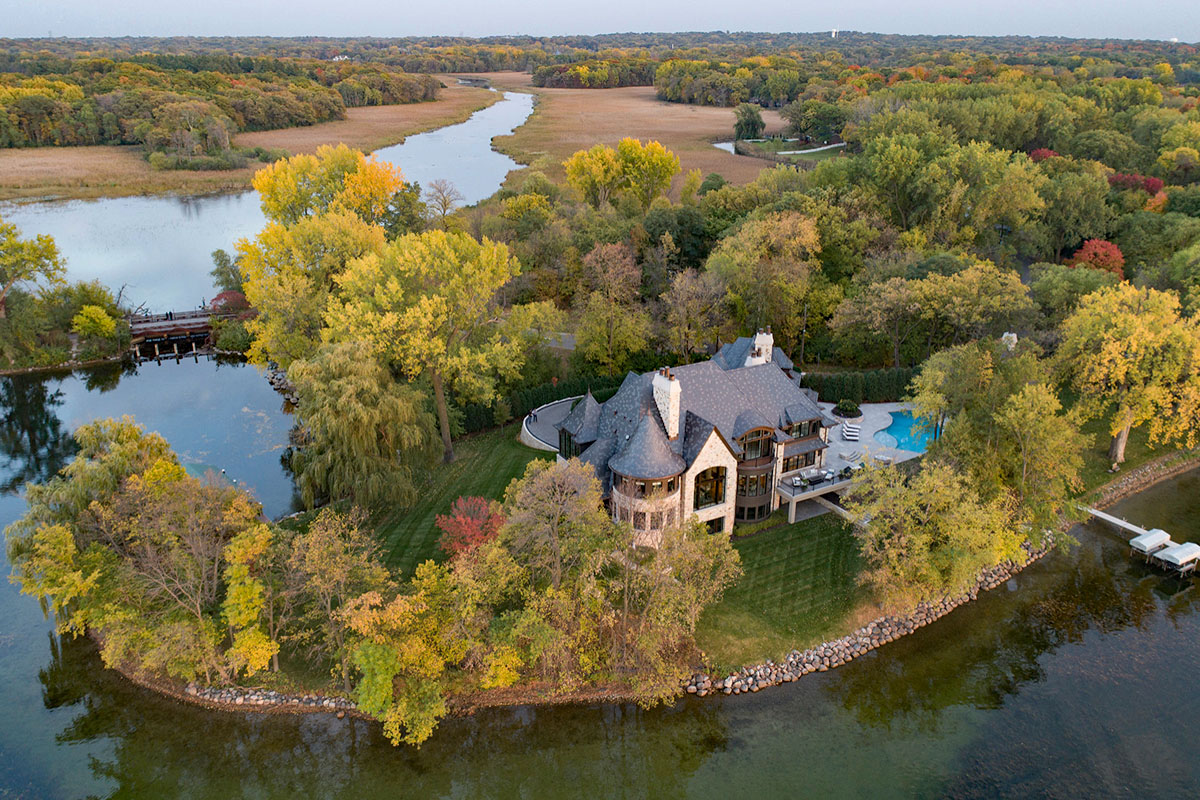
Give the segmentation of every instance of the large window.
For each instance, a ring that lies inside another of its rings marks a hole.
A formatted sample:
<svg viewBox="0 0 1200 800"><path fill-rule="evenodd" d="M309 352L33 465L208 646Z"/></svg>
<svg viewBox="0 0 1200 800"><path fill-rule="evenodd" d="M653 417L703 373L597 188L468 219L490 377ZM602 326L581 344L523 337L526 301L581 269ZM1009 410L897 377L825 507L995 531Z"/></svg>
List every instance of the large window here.
<svg viewBox="0 0 1200 800"><path fill-rule="evenodd" d="M725 497L726 468L722 467L711 467L698 475L695 482L694 509L700 509L724 502Z"/></svg>
<svg viewBox="0 0 1200 800"><path fill-rule="evenodd" d="M738 475L737 495L745 497L753 497L767 494L768 490L768 474L764 473L759 475Z"/></svg>
<svg viewBox="0 0 1200 800"><path fill-rule="evenodd" d="M565 430L559 430L559 452L562 457L568 459L578 456L580 452L580 448L571 435Z"/></svg>
<svg viewBox="0 0 1200 800"><path fill-rule="evenodd" d="M772 452L771 445L772 430L764 428L750 431L738 440L743 449L742 460L750 460L770 456Z"/></svg>
<svg viewBox="0 0 1200 800"><path fill-rule="evenodd" d="M739 507L736 509L735 516L736 521L754 521L767 518L771 512L769 502L756 507Z"/></svg>
<svg viewBox="0 0 1200 800"><path fill-rule="evenodd" d="M815 465L817 454L815 451L801 455L793 456L784 459L783 463L782 472L786 473Z"/></svg>

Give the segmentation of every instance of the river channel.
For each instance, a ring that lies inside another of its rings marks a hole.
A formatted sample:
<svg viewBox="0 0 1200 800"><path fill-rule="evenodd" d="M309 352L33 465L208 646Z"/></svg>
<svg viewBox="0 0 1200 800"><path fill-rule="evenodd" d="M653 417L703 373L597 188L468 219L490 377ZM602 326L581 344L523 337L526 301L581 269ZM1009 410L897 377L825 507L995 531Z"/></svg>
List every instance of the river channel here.
<svg viewBox="0 0 1200 800"><path fill-rule="evenodd" d="M231 250L236 239L255 235L265 223L256 193L251 192L195 197L161 196L0 205L0 216L19 227L24 235L51 234L67 259L69 280L99 280L116 292L124 288L124 298L135 306L141 304L156 312L191 309L213 296L210 254L217 249ZM406 179L426 187L435 179L449 180L471 205L493 194L517 162L491 148L492 137L509 133L527 119L533 108L533 95L506 91L502 100L473 114L466 122L408 137L404 142L375 151L376 156L399 167Z"/></svg>
<svg viewBox="0 0 1200 800"><path fill-rule="evenodd" d="M666 708L607 705L499 709L447 720L421 749L390 747L375 724L323 715L272 716L204 711L139 689L103 667L89 642L57 638L35 603L6 582L0 591L0 797L249 798L866 797L1194 797L1200 794L1200 588L1171 579L1129 557L1123 537L1102 527L1077 527L1078 547L1053 553L996 589L924 629L838 669L743 697L692 698ZM167 438L193 473L213 472L247 485L273 517L295 507L294 487L281 461L291 421L279 399L253 367L203 360L0 380L0 524L22 514L21 484L49 476L72 456L69 432L90 419L128 413ZM131 199L25 207L22 228L61 236L74 276L135 285L152 308L194 306L207 289L208 251L256 230L262 220L251 197ZM1200 542L1200 473L1191 472L1118 504L1115 514ZM525 117L500 118L484 142Z"/></svg>

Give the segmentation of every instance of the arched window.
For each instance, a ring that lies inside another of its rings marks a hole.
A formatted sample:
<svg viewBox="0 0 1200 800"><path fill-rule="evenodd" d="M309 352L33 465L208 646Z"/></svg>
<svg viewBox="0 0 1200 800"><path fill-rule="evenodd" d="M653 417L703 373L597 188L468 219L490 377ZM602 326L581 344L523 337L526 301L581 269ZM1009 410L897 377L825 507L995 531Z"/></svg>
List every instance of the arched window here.
<svg viewBox="0 0 1200 800"><path fill-rule="evenodd" d="M722 503L725 498L726 471L724 467L717 466L708 469L698 475L695 482L694 508L698 510L710 506Z"/></svg>

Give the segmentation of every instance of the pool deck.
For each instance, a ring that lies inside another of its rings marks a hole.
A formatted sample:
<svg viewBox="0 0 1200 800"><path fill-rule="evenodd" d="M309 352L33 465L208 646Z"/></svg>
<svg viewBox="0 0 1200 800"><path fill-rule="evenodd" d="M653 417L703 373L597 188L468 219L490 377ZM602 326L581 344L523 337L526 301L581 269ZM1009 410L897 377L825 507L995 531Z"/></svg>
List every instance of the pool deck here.
<svg viewBox="0 0 1200 800"><path fill-rule="evenodd" d="M893 412L905 411L909 407L901 403L880 403L876 404L861 404L862 419L858 423L861 427L859 442L847 441L842 438L841 424L829 430L829 446L825 458L825 468L835 470L847 465L881 457L895 463L919 457L921 453L886 446L875 439L874 434L891 426ZM834 403L820 403L821 408L835 418L832 414Z"/></svg>

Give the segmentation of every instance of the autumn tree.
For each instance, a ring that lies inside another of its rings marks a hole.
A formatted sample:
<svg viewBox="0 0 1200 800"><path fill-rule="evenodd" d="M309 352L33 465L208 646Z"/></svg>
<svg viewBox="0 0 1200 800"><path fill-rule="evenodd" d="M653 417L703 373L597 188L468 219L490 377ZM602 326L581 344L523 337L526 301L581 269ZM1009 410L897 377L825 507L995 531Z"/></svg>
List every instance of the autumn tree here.
<svg viewBox="0 0 1200 800"><path fill-rule="evenodd" d="M449 514L440 514L435 517L435 525L443 532L439 545L442 551L452 556L463 554L488 541L496 535L506 519L498 504L483 497L470 497L464 496L456 499L452 504Z"/></svg>
<svg viewBox="0 0 1200 800"><path fill-rule="evenodd" d="M296 535L288 566L299 579L302 628L291 638L319 662L333 662L335 677L341 680L345 691L351 691L351 651L347 644L347 626L342 609L353 600L369 592L386 591L390 585L390 575L378 558L379 545L370 531L363 529L364 517L358 513L341 513L327 508L319 513L305 532Z"/></svg>
<svg viewBox="0 0 1200 800"><path fill-rule="evenodd" d="M1114 243L1100 239L1088 239L1083 244L1071 257L1068 263L1075 267L1083 267L1111 272L1121 280L1125 278L1123 269L1125 260L1120 248Z"/></svg>
<svg viewBox="0 0 1200 800"><path fill-rule="evenodd" d="M679 158L657 141L650 141L644 144L628 136L618 144L617 153L623 178L623 185L638 202L644 212L648 211L654 199L666 193L670 186L672 178L681 171Z"/></svg>
<svg viewBox="0 0 1200 800"><path fill-rule="evenodd" d="M722 287L710 272L701 273L695 270L685 270L675 274L668 290L660 296L665 308L668 338L681 357L688 358L701 343L712 340L720 318L720 305L723 294Z"/></svg>
<svg viewBox="0 0 1200 800"><path fill-rule="evenodd" d="M298 414L304 434L301 446L294 451L292 466L305 503L310 509L320 501L349 499L366 509L388 503L408 505L417 497L417 487L436 450L436 421L428 409L427 397L415 386L397 383L365 343L349 342L325 347L309 360L293 362L287 374L299 394Z"/></svg>
<svg viewBox="0 0 1200 800"><path fill-rule="evenodd" d="M577 191L584 200L598 209L610 201L623 184L624 176L621 161L613 148L598 144L587 150L578 151L563 163L568 184Z"/></svg>
<svg viewBox="0 0 1200 800"><path fill-rule="evenodd" d="M66 271L66 265L52 237L40 234L30 239L22 239L20 231L15 225L5 222L0 216L0 320L7 316L7 299L14 286L42 281L52 285L61 284Z"/></svg>
<svg viewBox="0 0 1200 800"><path fill-rule="evenodd" d="M731 545L729 532L711 534L704 523L693 517L683 524L666 528L656 548L628 546L610 556L610 567L616 575L605 583L608 602L615 613L613 658L618 674L628 677L636 699L643 707L677 696L690 671L690 661L679 656L694 649L694 635L701 613L742 576L739 552Z"/></svg>
<svg viewBox="0 0 1200 800"><path fill-rule="evenodd" d="M506 490L504 508L507 519L503 529L505 541L531 571L535 582L558 589L566 576L578 568L582 561L612 537L607 516L600 501L600 487L590 466L573 459L562 465L540 459L530 462L521 478L515 479Z"/></svg>
<svg viewBox="0 0 1200 800"><path fill-rule="evenodd" d="M460 398L487 403L496 396L498 381L518 376L530 343L530 332L544 329L547 318L557 316L546 303L502 309L497 292L520 271L505 245L486 240L481 243L464 233L437 230L404 236L352 263L337 279L339 297L324 315L329 337L334 341L367 343L371 353L397 365L409 378L427 377L432 385L446 463L454 459L446 388L453 387Z"/></svg>
<svg viewBox="0 0 1200 800"><path fill-rule="evenodd" d="M273 361L285 368L294 360L313 356L320 339L322 316L336 288L335 279L351 260L382 249L385 243L384 221L390 201L403 182L398 170L343 146L335 147L320 147L315 155L302 155L280 161L256 174L254 183L269 223L255 238L238 240L236 260L244 277L244 291L249 302L259 313L245 324L254 339L248 355L257 363Z"/></svg>
<svg viewBox="0 0 1200 800"><path fill-rule="evenodd" d="M1108 417L1111 437L1109 460L1115 465L1123 462L1129 434L1134 427L1147 425L1150 444L1173 443L1195 446L1200 430L1200 331L1195 320L1182 317L1177 294L1119 284L1084 297L1075 311L1062 323L1062 342L1057 355L1060 372L1080 396L1080 409L1089 417Z"/></svg>

